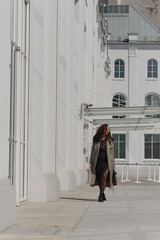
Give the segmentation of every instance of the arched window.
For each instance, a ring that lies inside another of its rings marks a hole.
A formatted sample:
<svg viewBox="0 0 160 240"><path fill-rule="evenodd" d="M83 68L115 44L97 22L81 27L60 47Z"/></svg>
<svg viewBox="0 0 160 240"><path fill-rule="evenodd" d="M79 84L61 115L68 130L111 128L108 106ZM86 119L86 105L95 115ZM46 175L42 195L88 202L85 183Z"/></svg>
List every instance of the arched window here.
<svg viewBox="0 0 160 240"><path fill-rule="evenodd" d="M124 78L125 76L125 64L123 60L121 59L117 59L115 62L115 66L114 77L117 78Z"/></svg>
<svg viewBox="0 0 160 240"><path fill-rule="evenodd" d="M146 96L145 99L145 105L148 106L158 106L159 108L160 104L160 97L158 95L154 94L150 94ZM146 115L146 117L160 118L160 115L158 114L154 115Z"/></svg>
<svg viewBox="0 0 160 240"><path fill-rule="evenodd" d="M112 100L112 106L115 107L125 107L126 105L126 100L125 96L121 95L122 94L118 94L114 96ZM124 116L113 116L113 118L123 118L126 116L122 115Z"/></svg>
<svg viewBox="0 0 160 240"><path fill-rule="evenodd" d="M122 94L118 94L114 96L112 102L112 106L115 107L125 107L126 105L126 100L125 96L121 95Z"/></svg>
<svg viewBox="0 0 160 240"><path fill-rule="evenodd" d="M157 78L158 76L158 64L156 60L154 59L150 59L149 61L148 59L147 72L147 78Z"/></svg>

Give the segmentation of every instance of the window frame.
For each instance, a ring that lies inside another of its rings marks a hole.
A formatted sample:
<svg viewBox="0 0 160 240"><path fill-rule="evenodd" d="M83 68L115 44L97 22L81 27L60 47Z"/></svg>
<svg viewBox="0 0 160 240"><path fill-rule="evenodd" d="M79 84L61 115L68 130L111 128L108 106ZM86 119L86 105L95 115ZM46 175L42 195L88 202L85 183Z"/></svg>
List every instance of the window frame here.
<svg viewBox="0 0 160 240"><path fill-rule="evenodd" d="M121 93L119 93L114 95L113 95L112 99L112 107L122 107L126 107L127 99L125 95ZM121 96L124 97L125 101L124 100L125 105L123 106L121 106L121 103L119 102L124 101L120 99ZM114 99L117 95L118 97L117 102L117 106L113 106L115 103L114 104ZM124 118L127 116L123 115L122 116L120 115L118 116L113 116L113 118Z"/></svg>
<svg viewBox="0 0 160 240"><path fill-rule="evenodd" d="M153 80L151 81L158 80L158 61L156 59L152 58L148 60L147 63L147 78L145 79L149 80ZM153 76L154 72L156 72L156 77ZM156 66L156 71L154 71L154 67ZM155 61L156 65L154 65L153 61ZM151 69L149 72L149 67L151 67ZM150 61L152 61L150 65L149 64ZM151 76L149 76L149 73L151 73Z"/></svg>
<svg viewBox="0 0 160 240"><path fill-rule="evenodd" d="M117 141L114 139L114 158L117 160L122 161L126 161L126 137L127 137L126 133L114 133L112 134L113 138L114 138L114 135L118 135L118 140ZM125 143L124 150L125 157L123 158L120 157L121 144L119 143ZM118 144L118 157L115 156L115 145L116 141ZM120 140L120 135L124 135L125 136L125 140L123 141Z"/></svg>
<svg viewBox="0 0 160 240"><path fill-rule="evenodd" d="M11 23L12 21L10 32L11 49L10 70L10 108L9 131L9 155L8 178L11 185L13 185L16 191L16 203L19 204L19 202L27 200L28 190L28 127L29 121L28 117L29 113L29 57L30 35L30 2L24 0L20 1L16 0L12 0L11 9Z"/></svg>
<svg viewBox="0 0 160 240"><path fill-rule="evenodd" d="M149 93L151 94L147 94L144 99L145 103L145 106L160 106L160 96L159 95L154 93ZM154 105L153 102L153 97L155 97L159 98L159 104L158 105ZM152 115L147 115L144 117L158 118L160 118L160 114L156 114ZM148 97L151 96L151 104L149 104L151 105L147 104L146 98Z"/></svg>
<svg viewBox="0 0 160 240"><path fill-rule="evenodd" d="M114 80L124 80L125 78L125 61L124 60L119 58L120 59L116 59L114 62ZM116 70L116 62L119 61L118 68L118 70ZM123 67L123 70L121 71L121 67ZM116 76L116 71L118 74L118 76ZM121 72L122 72L123 76L121 76ZM120 64L123 63L123 65Z"/></svg>
<svg viewBox="0 0 160 240"><path fill-rule="evenodd" d="M160 149L159 152L159 158L154 158L154 150L153 152L154 148L153 144L158 142L159 144L159 150L160 148L160 133L153 134L149 133L145 133L144 136L144 160L147 161L157 161L155 162L160 161ZM151 151L150 155L151 153L151 158L146 158L146 142L151 143ZM153 135L154 137L155 135L159 135L159 143L158 141L154 141L153 139ZM151 141L146 141L145 137L146 135L150 135L151 137Z"/></svg>

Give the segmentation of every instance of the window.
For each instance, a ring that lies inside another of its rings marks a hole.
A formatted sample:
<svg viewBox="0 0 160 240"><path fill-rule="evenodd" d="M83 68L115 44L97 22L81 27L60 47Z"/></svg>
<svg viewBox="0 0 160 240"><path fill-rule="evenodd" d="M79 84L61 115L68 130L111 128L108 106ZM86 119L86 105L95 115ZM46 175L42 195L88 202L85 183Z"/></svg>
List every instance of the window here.
<svg viewBox="0 0 160 240"><path fill-rule="evenodd" d="M155 59L151 59L148 61L147 72L147 78L157 78L158 76L158 64L156 60Z"/></svg>
<svg viewBox="0 0 160 240"><path fill-rule="evenodd" d="M105 12L103 13L110 14L128 14L129 12L129 6L127 5L108 5L108 1L106 0L99 0L100 6L101 6L100 10L102 13L102 5L103 7L105 3L106 5L103 10Z"/></svg>
<svg viewBox="0 0 160 240"><path fill-rule="evenodd" d="M30 6L29 2L23 0L20 5L19 2L21 1L13 0L11 2L11 35L11 51L10 74L10 110L9 133L9 171L8 175L11 184L15 186L17 203L22 200L26 200L27 196L27 178L28 170L27 172L28 158L28 115L29 109L28 105L29 99L29 79L28 75L29 67L29 35L30 31L29 27L30 17ZM21 23L21 31L19 31L18 19Z"/></svg>
<svg viewBox="0 0 160 240"><path fill-rule="evenodd" d="M159 159L160 157L160 134L145 134L144 137L144 145L145 155L145 159Z"/></svg>
<svg viewBox="0 0 160 240"><path fill-rule="evenodd" d="M115 62L115 66L114 77L117 78L124 78L125 76L125 68L124 70L125 66L124 61L120 59L117 59Z"/></svg>
<svg viewBox="0 0 160 240"><path fill-rule="evenodd" d="M114 144L114 157L120 159L125 159L126 157L126 135L124 134L113 134Z"/></svg>
<svg viewBox="0 0 160 240"><path fill-rule="evenodd" d="M154 94L149 94L151 95L147 95L145 98L145 105L148 106L156 106L160 107L160 97L158 95ZM146 115L146 117L159 118L160 118L160 115L158 114L154 115Z"/></svg>
<svg viewBox="0 0 160 240"><path fill-rule="evenodd" d="M112 106L115 107L125 107L126 105L126 100L125 96L121 95L122 94L118 94L114 96L112 100ZM126 117L123 115L121 116L113 116L113 118L122 118Z"/></svg>

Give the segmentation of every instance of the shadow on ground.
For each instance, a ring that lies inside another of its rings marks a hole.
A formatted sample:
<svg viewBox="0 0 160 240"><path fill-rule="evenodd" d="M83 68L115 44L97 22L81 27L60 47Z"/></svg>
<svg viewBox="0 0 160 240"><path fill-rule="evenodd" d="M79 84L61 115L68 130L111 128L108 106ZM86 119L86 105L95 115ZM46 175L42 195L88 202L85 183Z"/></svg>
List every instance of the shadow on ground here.
<svg viewBox="0 0 160 240"><path fill-rule="evenodd" d="M97 202L97 200L95 199L87 199L77 198L65 197L61 197L61 199L70 200L75 200L82 201L86 201Z"/></svg>

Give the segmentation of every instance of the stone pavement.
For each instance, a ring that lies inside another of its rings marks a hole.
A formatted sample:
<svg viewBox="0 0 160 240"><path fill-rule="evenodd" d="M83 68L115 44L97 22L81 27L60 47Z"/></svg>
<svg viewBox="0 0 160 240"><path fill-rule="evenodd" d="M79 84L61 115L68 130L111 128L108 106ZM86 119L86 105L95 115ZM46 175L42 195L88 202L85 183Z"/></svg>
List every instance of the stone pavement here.
<svg viewBox="0 0 160 240"><path fill-rule="evenodd" d="M106 188L107 201L102 203L97 202L98 192L98 187L91 188L89 185L78 186L76 190L63 192L61 194L61 199L53 203L35 203L23 202L17 209L17 215L16 224L10 228L0 233L0 240L32 240L36 239L45 240L55 239L60 240L64 239L75 240L102 240L100 239L109 240L160 240L160 183L144 182L141 184L135 184L131 182L129 183L121 183L115 187L115 193Z"/></svg>

